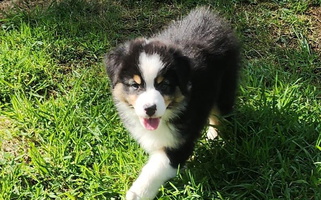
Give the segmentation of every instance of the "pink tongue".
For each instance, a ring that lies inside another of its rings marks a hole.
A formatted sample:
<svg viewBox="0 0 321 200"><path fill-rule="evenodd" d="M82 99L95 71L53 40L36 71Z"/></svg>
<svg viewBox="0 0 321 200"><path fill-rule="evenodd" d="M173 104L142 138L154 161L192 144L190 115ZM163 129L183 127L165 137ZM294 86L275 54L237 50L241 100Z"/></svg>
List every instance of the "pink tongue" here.
<svg viewBox="0 0 321 200"><path fill-rule="evenodd" d="M160 118L144 118L143 120L143 124L146 129L149 130L156 130L158 128L160 120Z"/></svg>

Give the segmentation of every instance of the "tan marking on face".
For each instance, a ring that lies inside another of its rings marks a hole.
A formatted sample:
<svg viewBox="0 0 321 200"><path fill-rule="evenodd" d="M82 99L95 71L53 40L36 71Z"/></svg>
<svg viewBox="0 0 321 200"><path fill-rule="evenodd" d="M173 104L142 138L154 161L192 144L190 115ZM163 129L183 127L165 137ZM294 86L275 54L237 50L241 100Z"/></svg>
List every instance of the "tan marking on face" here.
<svg viewBox="0 0 321 200"><path fill-rule="evenodd" d="M177 87L176 86L176 90L174 95L172 96L165 95L163 96L165 103L165 104L167 108L170 104L174 105L178 103L179 103L185 99L185 96L183 96L179 88Z"/></svg>
<svg viewBox="0 0 321 200"><path fill-rule="evenodd" d="M127 95L126 98L127 103L131 105L132 106L134 106L138 97L137 95L131 94L132 95Z"/></svg>
<svg viewBox="0 0 321 200"><path fill-rule="evenodd" d="M168 107L173 101L174 97L172 96L165 95L163 96L165 103L166 107Z"/></svg>
<svg viewBox="0 0 321 200"><path fill-rule="evenodd" d="M126 100L125 99L125 96L123 88L125 86L121 83L117 83L114 88L112 92L113 95L115 99L122 101Z"/></svg>
<svg viewBox="0 0 321 200"><path fill-rule="evenodd" d="M185 98L185 97L181 92L181 91L177 86L176 88L174 101L178 103L184 100Z"/></svg>
<svg viewBox="0 0 321 200"><path fill-rule="evenodd" d="M141 77L139 75L135 75L134 74L133 79L137 84L141 84L142 80L141 82Z"/></svg>
<svg viewBox="0 0 321 200"><path fill-rule="evenodd" d="M116 100L120 101L125 102L130 105L133 106L134 106L137 98L137 95L133 94L126 94L126 92L124 90L124 85L121 83L117 83L112 92L113 95Z"/></svg>
<svg viewBox="0 0 321 200"><path fill-rule="evenodd" d="M161 83L164 79L164 77L162 76L158 76L156 80L157 84Z"/></svg>

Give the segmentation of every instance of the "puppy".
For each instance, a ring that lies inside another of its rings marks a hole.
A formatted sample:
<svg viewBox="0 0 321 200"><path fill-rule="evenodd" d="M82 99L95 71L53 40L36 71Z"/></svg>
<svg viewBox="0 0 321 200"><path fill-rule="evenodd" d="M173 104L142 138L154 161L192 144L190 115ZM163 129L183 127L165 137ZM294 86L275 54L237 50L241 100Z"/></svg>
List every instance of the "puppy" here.
<svg viewBox="0 0 321 200"><path fill-rule="evenodd" d="M217 116L224 116L232 111L240 66L240 50L238 41L229 25L216 14L212 12L207 8L201 7L193 10L183 19L172 23L163 31L149 38L139 38L122 44L108 54L105 59L107 73L111 82L114 101L122 121L133 137L150 155L148 162L143 168L139 176L126 194L126 200L146 200L153 199L163 183L176 175L178 166L183 165L192 153L195 143L208 119L210 126L207 133L208 138L213 139L218 134L213 126L218 124Z"/></svg>

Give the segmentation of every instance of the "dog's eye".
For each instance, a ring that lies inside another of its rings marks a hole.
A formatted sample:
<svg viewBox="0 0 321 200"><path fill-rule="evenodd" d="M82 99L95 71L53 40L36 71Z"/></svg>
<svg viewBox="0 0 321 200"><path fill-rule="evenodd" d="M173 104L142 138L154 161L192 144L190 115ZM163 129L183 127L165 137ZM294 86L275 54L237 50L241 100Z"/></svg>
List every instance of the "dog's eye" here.
<svg viewBox="0 0 321 200"><path fill-rule="evenodd" d="M171 83L167 80L165 80L163 81L157 85L157 89L164 92L169 92L168 89L169 91L171 87Z"/></svg>
<svg viewBox="0 0 321 200"><path fill-rule="evenodd" d="M138 83L132 79L130 80L126 83L125 83L128 88L132 90L137 90L141 88L141 84Z"/></svg>
<svg viewBox="0 0 321 200"><path fill-rule="evenodd" d="M164 81L159 85L163 88L167 88L170 87L170 82L168 81Z"/></svg>
<svg viewBox="0 0 321 200"><path fill-rule="evenodd" d="M133 83L129 84L129 86L130 87L135 90L139 89L140 85L137 83Z"/></svg>

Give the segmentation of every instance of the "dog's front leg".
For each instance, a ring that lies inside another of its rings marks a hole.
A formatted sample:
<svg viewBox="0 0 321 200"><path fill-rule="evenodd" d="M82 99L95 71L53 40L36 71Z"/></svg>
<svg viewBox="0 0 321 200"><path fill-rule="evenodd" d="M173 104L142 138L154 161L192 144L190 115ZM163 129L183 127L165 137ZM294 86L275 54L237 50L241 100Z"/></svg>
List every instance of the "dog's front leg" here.
<svg viewBox="0 0 321 200"><path fill-rule="evenodd" d="M133 184L129 190L126 195L126 200L150 200L154 198L158 192L159 189L163 183L176 175L177 169L172 167L169 159L164 151L158 151L151 154L149 160L142 170L138 178Z"/></svg>

